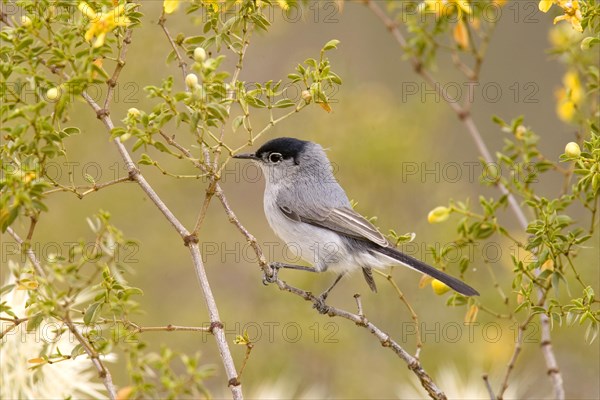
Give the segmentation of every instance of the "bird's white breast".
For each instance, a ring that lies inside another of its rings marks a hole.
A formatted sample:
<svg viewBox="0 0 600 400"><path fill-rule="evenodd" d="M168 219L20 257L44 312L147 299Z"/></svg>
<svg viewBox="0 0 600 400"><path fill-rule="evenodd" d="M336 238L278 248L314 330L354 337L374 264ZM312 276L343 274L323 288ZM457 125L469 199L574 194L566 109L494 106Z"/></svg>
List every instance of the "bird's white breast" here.
<svg viewBox="0 0 600 400"><path fill-rule="evenodd" d="M295 221L288 218L280 209L276 203L274 191L265 193L264 204L264 211L270 226L277 236L286 243L287 250L297 257L299 257L312 265L320 271L336 265L343 261L345 253L344 245L338 234L322 228L302 222ZM293 264L298 262L297 258L296 260L283 260L281 261ZM285 256L285 251L281 257Z"/></svg>

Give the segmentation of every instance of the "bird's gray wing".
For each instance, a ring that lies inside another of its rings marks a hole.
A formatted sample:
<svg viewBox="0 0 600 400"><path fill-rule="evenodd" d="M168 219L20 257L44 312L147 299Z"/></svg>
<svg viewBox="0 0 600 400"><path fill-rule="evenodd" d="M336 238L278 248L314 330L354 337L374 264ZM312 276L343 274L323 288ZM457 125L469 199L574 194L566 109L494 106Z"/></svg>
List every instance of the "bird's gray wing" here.
<svg viewBox="0 0 600 400"><path fill-rule="evenodd" d="M324 228L356 238L368 240L382 247L386 247L390 244L387 240L369 221L349 207L342 206L342 207L329 208L313 204L314 207L305 212L299 211L289 203L287 204L278 204L281 211L289 218L296 221L306 223Z"/></svg>

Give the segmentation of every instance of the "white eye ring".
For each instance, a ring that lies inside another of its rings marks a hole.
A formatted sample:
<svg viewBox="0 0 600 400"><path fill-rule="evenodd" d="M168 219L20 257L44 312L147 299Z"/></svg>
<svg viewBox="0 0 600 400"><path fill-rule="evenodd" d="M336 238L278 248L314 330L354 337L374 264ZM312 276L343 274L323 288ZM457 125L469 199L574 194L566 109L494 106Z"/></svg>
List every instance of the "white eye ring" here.
<svg viewBox="0 0 600 400"><path fill-rule="evenodd" d="M270 154L269 155L269 161L273 163L276 163L281 161L282 159L282 155L279 153L274 152Z"/></svg>

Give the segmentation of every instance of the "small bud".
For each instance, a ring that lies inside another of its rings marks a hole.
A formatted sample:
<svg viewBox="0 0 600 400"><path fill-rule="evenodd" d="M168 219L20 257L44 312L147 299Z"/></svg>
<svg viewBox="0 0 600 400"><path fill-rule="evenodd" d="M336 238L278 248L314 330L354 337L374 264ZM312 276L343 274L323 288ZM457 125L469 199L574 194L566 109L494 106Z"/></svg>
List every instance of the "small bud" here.
<svg viewBox="0 0 600 400"><path fill-rule="evenodd" d="M565 154L569 157L579 157L581 153L581 150L578 144L574 142L570 142L566 145L565 150Z"/></svg>
<svg viewBox="0 0 600 400"><path fill-rule="evenodd" d="M435 294L440 295L442 295L450 290L450 287L449 287L444 283L436 279L433 279L431 283L432 288Z"/></svg>
<svg viewBox="0 0 600 400"><path fill-rule="evenodd" d="M131 107L133 108L129 108L127 112L128 116L136 118L140 116L141 113L140 112L137 108Z"/></svg>
<svg viewBox="0 0 600 400"><path fill-rule="evenodd" d="M201 63L206 60L207 55L205 49L201 47L197 47L194 49L193 56L195 61Z"/></svg>
<svg viewBox="0 0 600 400"><path fill-rule="evenodd" d="M304 101L308 104L312 100L312 96L309 90L304 90L301 92L301 96Z"/></svg>
<svg viewBox="0 0 600 400"><path fill-rule="evenodd" d="M48 89L46 93L46 96L48 100L53 101L57 100L60 96L60 93L59 88L55 87Z"/></svg>
<svg viewBox="0 0 600 400"><path fill-rule="evenodd" d="M188 88L192 89L196 87L198 84L198 78L196 74L190 73L185 78L185 82Z"/></svg>
<svg viewBox="0 0 600 400"><path fill-rule="evenodd" d="M32 24L32 20L27 16L21 16L21 25L25 27L30 27Z"/></svg>
<svg viewBox="0 0 600 400"><path fill-rule="evenodd" d="M430 211L427 218L429 223L437 223L442 222L448 219L451 211L451 209L441 206L439 206Z"/></svg>
<svg viewBox="0 0 600 400"><path fill-rule="evenodd" d="M516 128L515 133L515 137L520 140L522 140L523 139L526 132L527 132L527 128L525 126L521 125L520 125Z"/></svg>

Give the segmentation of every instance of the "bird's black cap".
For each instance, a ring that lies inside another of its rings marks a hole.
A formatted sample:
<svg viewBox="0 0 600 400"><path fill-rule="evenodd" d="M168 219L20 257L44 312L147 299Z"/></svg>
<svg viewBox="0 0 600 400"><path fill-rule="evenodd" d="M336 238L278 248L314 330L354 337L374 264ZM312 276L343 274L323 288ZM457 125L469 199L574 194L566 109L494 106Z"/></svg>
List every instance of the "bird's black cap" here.
<svg viewBox="0 0 600 400"><path fill-rule="evenodd" d="M281 154L284 159L288 159L293 158L296 164L298 163L298 157L310 142L288 137L283 137L271 140L262 145L256 152L255 155L258 158L262 158L264 154L277 153Z"/></svg>

